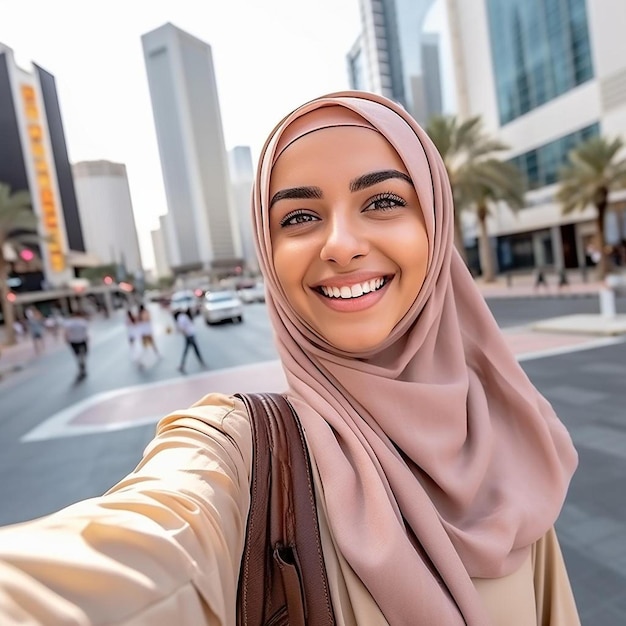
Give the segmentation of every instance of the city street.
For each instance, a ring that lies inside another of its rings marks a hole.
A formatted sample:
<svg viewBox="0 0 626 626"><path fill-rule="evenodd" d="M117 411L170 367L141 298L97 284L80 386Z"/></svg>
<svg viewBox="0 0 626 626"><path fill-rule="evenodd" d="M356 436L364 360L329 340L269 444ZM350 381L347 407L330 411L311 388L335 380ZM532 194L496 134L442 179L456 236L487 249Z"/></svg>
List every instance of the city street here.
<svg viewBox="0 0 626 626"><path fill-rule="evenodd" d="M146 360L146 368L140 369L131 362L122 312L92 323L92 340L87 381L74 384L75 365L67 347L48 345L46 353L0 383L0 499L0 525L20 521L50 512L80 499L100 494L134 467L154 431L155 420L169 411L186 406L210 391L281 390L282 380L264 304L246 305L244 323L207 327L200 317L196 321L198 343L209 368L200 369L193 354L188 354L186 377L177 372L183 341L172 329L170 314L153 305L156 341L163 358ZM584 624L610 626L626 624L626 502L623 485L626 474L626 345L621 337L573 336L532 333L527 325L540 319L569 314L598 312L597 297L572 297L560 298L506 298L489 300L492 310L531 379L549 399L569 429L580 453L580 464L557 527ZM618 311L626 311L625 300L618 299Z"/></svg>

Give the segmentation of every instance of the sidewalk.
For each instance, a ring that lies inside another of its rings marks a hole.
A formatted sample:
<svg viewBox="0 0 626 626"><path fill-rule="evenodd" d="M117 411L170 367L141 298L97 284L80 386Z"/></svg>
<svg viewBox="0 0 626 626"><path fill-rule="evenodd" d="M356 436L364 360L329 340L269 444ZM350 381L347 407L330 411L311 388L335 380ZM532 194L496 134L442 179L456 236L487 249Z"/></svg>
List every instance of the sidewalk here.
<svg viewBox="0 0 626 626"><path fill-rule="evenodd" d="M45 347L41 355L37 355L31 338L27 336L21 338L18 343L12 346L6 346L4 343L4 335L3 328L0 326L0 382L9 375L22 370L26 368L43 356L53 353L60 349L65 347L65 343L60 333L57 339L49 335L45 335Z"/></svg>
<svg viewBox="0 0 626 626"><path fill-rule="evenodd" d="M584 282L581 270L570 270L567 275L569 284L559 289L558 284L558 278L555 274L546 272L547 287L534 288L535 278L534 273L512 273L508 275L499 275L493 283L485 284L479 277L475 282L485 298L503 298L552 297L570 297L575 296L588 297L597 296L601 289L605 288L604 282L597 280L592 271L588 272L587 280Z"/></svg>

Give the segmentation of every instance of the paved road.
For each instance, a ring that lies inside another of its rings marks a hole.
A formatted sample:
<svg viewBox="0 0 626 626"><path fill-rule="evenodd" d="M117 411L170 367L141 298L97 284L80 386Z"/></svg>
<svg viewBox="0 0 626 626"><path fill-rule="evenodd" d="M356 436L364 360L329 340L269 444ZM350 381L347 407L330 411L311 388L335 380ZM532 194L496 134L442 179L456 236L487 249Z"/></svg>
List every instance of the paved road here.
<svg viewBox="0 0 626 626"><path fill-rule="evenodd" d="M120 318L99 322L90 359L90 376L84 385L74 386L71 381L73 364L65 349L43 358L38 364L0 383L0 521L0 525L41 515L75 501L101 493L132 468L154 431L155 406L167 413L167 403L188 404L210 389L226 389L228 369L243 366L257 369L240 370L236 380L266 388L265 374L278 380L269 324L262 304L247 307L245 324L207 328L198 320L198 337L211 369L204 373L189 361L190 376L182 377L176 372L181 346L180 336L165 333L169 318L156 312L157 339L164 358L140 372L130 363L123 325ZM516 351L525 353L521 364L550 401L569 428L580 453L580 464L557 527L585 626L614 626L626 624L626 500L623 486L626 469L626 344L618 339L601 346L587 338L558 347L549 336L525 333L520 324L555 315L594 311L595 298L550 299L489 302ZM551 352L538 352L528 341L556 348ZM140 417L132 424L123 421L129 414Z"/></svg>

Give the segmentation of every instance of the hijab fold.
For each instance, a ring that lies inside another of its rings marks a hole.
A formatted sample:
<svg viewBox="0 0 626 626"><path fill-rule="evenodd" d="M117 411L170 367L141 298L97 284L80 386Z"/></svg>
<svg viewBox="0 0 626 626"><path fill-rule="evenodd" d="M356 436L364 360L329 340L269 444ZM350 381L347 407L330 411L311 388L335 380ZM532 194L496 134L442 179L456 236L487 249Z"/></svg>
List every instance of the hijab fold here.
<svg viewBox="0 0 626 626"><path fill-rule="evenodd" d="M257 250L268 291L267 304L291 399L302 422L313 457L321 477L329 525L339 549L374 598L388 622L484 626L489 623L471 577L497 578L516 571L528 554L531 546L552 527L562 506L577 459L570 437L547 401L535 389L508 348L495 321L453 245L453 201L445 166L427 134L401 107L383 97L363 92L341 92L313 100L287 116L272 132L261 154L252 198ZM269 231L269 185L272 168L279 154L302 136L328 126L360 125L377 131L396 149L412 179L423 211L429 243L429 264L425 282L412 307L380 346L365 353L348 354L327 343L293 311L276 277Z"/></svg>

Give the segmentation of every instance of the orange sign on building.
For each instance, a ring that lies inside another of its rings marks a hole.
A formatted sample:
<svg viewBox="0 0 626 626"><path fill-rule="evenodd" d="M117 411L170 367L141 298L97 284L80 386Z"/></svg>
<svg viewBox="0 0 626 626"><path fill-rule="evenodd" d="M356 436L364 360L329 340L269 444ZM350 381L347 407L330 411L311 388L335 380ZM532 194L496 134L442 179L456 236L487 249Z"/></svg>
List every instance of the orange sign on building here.
<svg viewBox="0 0 626 626"><path fill-rule="evenodd" d="M55 272L62 272L66 266L62 235L60 228L58 207L55 198L46 151L42 126L34 88L25 84L21 86L21 91L26 119L31 155L33 160L36 178L37 191L41 206L44 229L48 239L45 245L50 267Z"/></svg>

